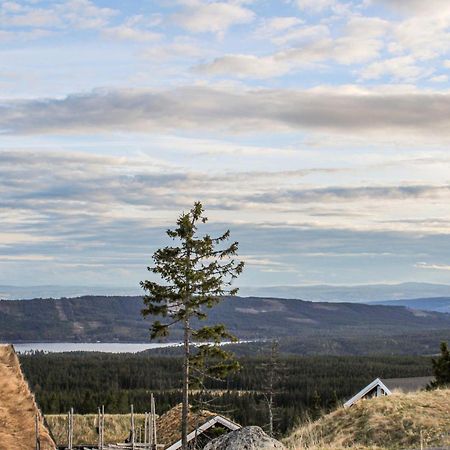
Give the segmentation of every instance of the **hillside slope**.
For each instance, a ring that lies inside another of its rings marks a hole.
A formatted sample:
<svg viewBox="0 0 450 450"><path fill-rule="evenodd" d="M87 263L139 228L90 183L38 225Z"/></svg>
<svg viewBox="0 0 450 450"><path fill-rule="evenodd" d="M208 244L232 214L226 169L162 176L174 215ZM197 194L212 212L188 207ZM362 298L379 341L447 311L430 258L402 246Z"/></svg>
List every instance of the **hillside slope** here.
<svg viewBox="0 0 450 450"><path fill-rule="evenodd" d="M391 396L361 401L346 410L342 407L314 422L295 430L285 443L290 449L307 449L314 450L325 449L334 450L346 448L361 449L386 449L393 450L397 449L420 448L421 436L424 447L434 447L450 445L450 389L427 392L418 392L407 394L395 393Z"/></svg>
<svg viewBox="0 0 450 450"><path fill-rule="evenodd" d="M360 329L365 333L372 332L381 332L385 335L404 331L431 330L450 330L450 315L433 312L414 311L403 307L397 307L347 303L308 302L300 300L250 297L246 298L235 297L226 299L208 312L209 318L205 323L223 323L240 338L253 339L272 337L299 336L306 332L338 331ZM105 297L87 296L76 298L55 300L51 299L37 299L25 301L0 301L0 340L9 342L32 341L138 341L142 342L148 340L148 329L152 319L143 320L140 312L143 307L141 297ZM172 339L181 338L181 330L175 330Z"/></svg>
<svg viewBox="0 0 450 450"><path fill-rule="evenodd" d="M46 428L42 422L41 416L28 385L23 376L17 356L14 351L13 347L8 345L0 345L0 450L29 450L35 448L35 418L37 413L39 416L39 425L41 444L41 450L48 450L56 448Z"/></svg>
<svg viewBox="0 0 450 450"><path fill-rule="evenodd" d="M433 354L442 340L450 340L450 314L410 310L403 307L397 307L347 303L308 302L300 300L250 297L246 298L238 297L225 299L208 313L209 319L202 324L224 323L232 333L242 339L256 339L279 338L281 351L297 354L323 354L346 355L377 354ZM121 297L86 296L77 298L47 299L37 299L25 301L0 301L0 341L13 342L148 342L151 318L144 319L140 313L143 306L141 297ZM182 339L181 329L174 328L169 339L175 341Z"/></svg>

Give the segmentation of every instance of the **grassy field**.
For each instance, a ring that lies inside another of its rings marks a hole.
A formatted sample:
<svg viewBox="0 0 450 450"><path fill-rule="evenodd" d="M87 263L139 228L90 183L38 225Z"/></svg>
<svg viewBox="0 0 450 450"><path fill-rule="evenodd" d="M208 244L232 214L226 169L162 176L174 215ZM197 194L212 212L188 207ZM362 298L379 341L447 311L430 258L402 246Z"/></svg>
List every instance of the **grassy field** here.
<svg viewBox="0 0 450 450"><path fill-rule="evenodd" d="M408 394L395 393L391 396L361 401L350 408L346 409L342 407L314 422L302 426L297 429L285 440L285 444L291 449L299 449L320 450L324 449L333 450L348 448L363 450L392 450L410 448L421 448L421 443L426 447L436 447L450 445L450 389L445 390L427 391Z"/></svg>
<svg viewBox="0 0 450 450"><path fill-rule="evenodd" d="M298 427L284 442L290 450L341 450L350 448L354 450L398 450L408 448L420 448L421 444L425 447L446 446L450 445L450 389L427 392L420 392L408 394L395 393L391 396L361 401L347 410L341 407L317 420ZM99 438L96 431L97 416L93 414L74 415L74 444L95 444ZM110 443L122 442L129 436L130 422L130 414L106 414L105 419L105 442ZM67 443L67 417L63 415L47 415L46 419L57 443L61 445ZM144 414L135 414L136 429L143 428Z"/></svg>
<svg viewBox="0 0 450 450"><path fill-rule="evenodd" d="M74 444L78 445L85 444L94 444L98 442L97 425L97 415L93 414L86 414L84 415L74 414ZM129 435L130 429L130 414L105 414L105 443L111 443L124 442ZM46 419L49 427L58 445L63 445L67 443L67 415L58 414L60 415L46 415ZM144 414L135 414L135 426L137 438L139 439L139 429L142 429L142 437L144 432Z"/></svg>

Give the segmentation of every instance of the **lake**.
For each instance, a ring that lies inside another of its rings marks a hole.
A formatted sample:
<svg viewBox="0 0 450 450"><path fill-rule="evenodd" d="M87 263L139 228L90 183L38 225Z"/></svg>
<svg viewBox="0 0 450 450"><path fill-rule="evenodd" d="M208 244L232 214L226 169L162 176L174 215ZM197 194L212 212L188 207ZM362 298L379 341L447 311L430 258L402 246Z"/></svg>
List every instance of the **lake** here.
<svg viewBox="0 0 450 450"><path fill-rule="evenodd" d="M14 344L15 350L20 353L34 351L42 351L47 353L76 352L82 351L91 352L122 353L135 353L150 349L178 346L182 344L171 342L173 343L62 343L56 342L58 343L26 343Z"/></svg>

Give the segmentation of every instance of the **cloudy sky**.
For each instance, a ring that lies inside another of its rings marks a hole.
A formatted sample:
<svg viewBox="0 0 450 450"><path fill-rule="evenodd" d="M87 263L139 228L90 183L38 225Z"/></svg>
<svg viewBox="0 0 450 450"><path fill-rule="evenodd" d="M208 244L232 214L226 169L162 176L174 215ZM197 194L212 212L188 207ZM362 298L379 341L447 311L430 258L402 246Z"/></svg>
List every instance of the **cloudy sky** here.
<svg viewBox="0 0 450 450"><path fill-rule="evenodd" d="M21 285L40 284L134 286L146 276L145 268L153 251L167 242L163 230L196 200L204 202L213 230L230 229L248 266L239 283L245 286L270 285L353 284L416 281L450 283L450 82L450 2L446 0L179 0L103 1L77 0L53 1L0 1L0 284Z"/></svg>

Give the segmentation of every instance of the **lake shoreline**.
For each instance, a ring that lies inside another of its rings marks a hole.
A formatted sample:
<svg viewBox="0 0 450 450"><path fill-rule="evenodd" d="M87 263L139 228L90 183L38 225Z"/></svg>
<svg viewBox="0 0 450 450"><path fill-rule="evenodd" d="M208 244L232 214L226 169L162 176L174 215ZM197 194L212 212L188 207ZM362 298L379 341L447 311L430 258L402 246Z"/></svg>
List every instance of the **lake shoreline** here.
<svg viewBox="0 0 450 450"><path fill-rule="evenodd" d="M36 352L53 353L88 352L115 353L137 353L152 350L168 348L175 348L184 345L180 342L161 342L157 343L153 342L16 342L12 342L17 353L24 354ZM228 342L223 342L222 345L235 344L243 344L251 341L241 341L236 343Z"/></svg>
<svg viewBox="0 0 450 450"><path fill-rule="evenodd" d="M178 342L159 343L139 342L22 342L18 343L12 343L17 353L23 354L35 352L54 353L83 352L121 353L138 353L144 351L156 349L177 347L182 344Z"/></svg>

